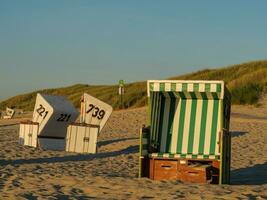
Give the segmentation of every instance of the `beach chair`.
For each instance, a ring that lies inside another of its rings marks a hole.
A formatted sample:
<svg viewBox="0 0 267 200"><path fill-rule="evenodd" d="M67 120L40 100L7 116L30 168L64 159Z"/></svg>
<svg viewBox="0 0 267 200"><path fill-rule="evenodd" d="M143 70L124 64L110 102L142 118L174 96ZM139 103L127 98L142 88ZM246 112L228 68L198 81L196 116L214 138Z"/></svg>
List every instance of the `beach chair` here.
<svg viewBox="0 0 267 200"><path fill-rule="evenodd" d="M6 107L5 115L3 115L3 119L12 119L13 118L15 114L15 110L10 108Z"/></svg>
<svg viewBox="0 0 267 200"><path fill-rule="evenodd" d="M68 125L75 122L78 117L79 113L71 103L64 97L60 96L56 96L41 94L37 94L35 107L34 109L32 121L21 122L20 127L19 143L28 146L39 147L43 149L56 150L65 150L65 138L67 133L67 129Z"/></svg>
<svg viewBox="0 0 267 200"><path fill-rule="evenodd" d="M69 125L68 128L66 140L66 151L70 152L85 153L92 153L92 154L97 152L97 139L101 131L105 125L111 114L113 109L111 106L100 100L88 94L84 93L81 99L81 108L80 123L74 123Z"/></svg>
<svg viewBox="0 0 267 200"><path fill-rule="evenodd" d="M172 179L188 182L224 184L229 183L230 177L230 166L231 144L229 132L231 97L223 81L193 81L171 80L151 80L147 82L148 108L148 127L140 129L139 177L148 177L155 180Z"/></svg>

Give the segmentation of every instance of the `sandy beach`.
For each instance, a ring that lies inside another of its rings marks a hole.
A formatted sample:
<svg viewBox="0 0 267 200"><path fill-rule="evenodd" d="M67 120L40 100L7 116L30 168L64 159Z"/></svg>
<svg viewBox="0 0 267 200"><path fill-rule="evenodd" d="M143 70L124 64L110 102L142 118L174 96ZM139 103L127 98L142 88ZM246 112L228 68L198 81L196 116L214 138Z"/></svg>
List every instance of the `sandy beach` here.
<svg viewBox="0 0 267 200"><path fill-rule="evenodd" d="M0 199L123 199L267 199L267 104L263 103L260 107L246 106L232 106L231 128L232 138L231 185L211 185L182 183L178 181L154 181L145 178L137 179L138 167L138 130L146 121L146 108L141 108L122 111L115 111L100 135L98 146L98 153L94 155L85 155L65 152L47 151L18 145L18 123L20 119L15 119L10 121L4 120L0 121ZM266 102L265 97L262 102Z"/></svg>

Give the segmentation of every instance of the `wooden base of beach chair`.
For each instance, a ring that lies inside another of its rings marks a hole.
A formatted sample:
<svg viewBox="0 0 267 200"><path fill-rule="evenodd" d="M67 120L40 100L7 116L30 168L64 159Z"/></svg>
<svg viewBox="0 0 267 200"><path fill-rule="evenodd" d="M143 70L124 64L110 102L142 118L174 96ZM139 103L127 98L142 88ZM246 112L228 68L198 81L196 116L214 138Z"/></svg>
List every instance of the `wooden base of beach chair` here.
<svg viewBox="0 0 267 200"><path fill-rule="evenodd" d="M177 179L183 181L183 182L202 183L207 183L211 181L211 165L195 164L194 165L190 165L183 168L178 169L177 174Z"/></svg>
<svg viewBox="0 0 267 200"><path fill-rule="evenodd" d="M73 123L68 126L67 131L66 142L66 146L65 150L68 152L85 153L90 153L95 154L97 151L97 140L99 132L100 129L98 125L87 124L83 123Z"/></svg>
<svg viewBox="0 0 267 200"><path fill-rule="evenodd" d="M149 158L149 178L156 180L179 180L184 182L199 183L207 183L218 184L219 180L219 161L215 160L211 160L177 159L165 159Z"/></svg>
<svg viewBox="0 0 267 200"><path fill-rule="evenodd" d="M151 159L150 162L150 178L156 180L176 180L177 178L177 171L178 163L177 161L156 159Z"/></svg>
<svg viewBox="0 0 267 200"><path fill-rule="evenodd" d="M27 146L36 147L37 147L37 138L39 126L39 123L34 122L30 121L24 121L20 123L19 134L19 144Z"/></svg>

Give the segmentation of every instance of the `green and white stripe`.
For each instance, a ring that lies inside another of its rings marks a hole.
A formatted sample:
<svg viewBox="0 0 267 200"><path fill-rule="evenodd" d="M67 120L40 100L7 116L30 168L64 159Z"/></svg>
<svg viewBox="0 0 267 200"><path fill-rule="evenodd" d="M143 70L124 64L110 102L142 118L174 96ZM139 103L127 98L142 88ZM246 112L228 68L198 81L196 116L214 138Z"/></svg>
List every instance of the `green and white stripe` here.
<svg viewBox="0 0 267 200"><path fill-rule="evenodd" d="M212 160L216 159L216 160L220 159L220 156L218 155L206 155L190 154L180 154L164 153L153 153L148 155L150 156L148 157L153 158L165 158L170 159L175 158L173 159L179 158L196 159L212 159Z"/></svg>
<svg viewBox="0 0 267 200"><path fill-rule="evenodd" d="M151 112L151 117L150 115L151 121L151 133L150 142L153 147L156 148L159 146L158 141L158 135L160 124L158 123L160 119L160 113L159 113L161 110L161 102L163 97L162 96L160 93L154 93L152 94L151 103L151 109L155 112Z"/></svg>
<svg viewBox="0 0 267 200"><path fill-rule="evenodd" d="M222 81L177 81L167 80L159 81L151 80L147 82L148 92L148 97L150 96L151 92L176 92L176 94L181 95L186 97L184 98L201 98L203 92L204 93L206 94L208 99L223 99L224 97L224 82Z"/></svg>
<svg viewBox="0 0 267 200"><path fill-rule="evenodd" d="M219 100L205 100L187 99L165 98L165 103L163 116L164 116L162 121L154 120L153 123L162 124L162 128L159 133L160 141L160 152L165 152L187 154L213 154L219 155L219 147L217 143L219 139L218 134L222 127L221 128L220 120L221 116L219 112L221 101Z"/></svg>

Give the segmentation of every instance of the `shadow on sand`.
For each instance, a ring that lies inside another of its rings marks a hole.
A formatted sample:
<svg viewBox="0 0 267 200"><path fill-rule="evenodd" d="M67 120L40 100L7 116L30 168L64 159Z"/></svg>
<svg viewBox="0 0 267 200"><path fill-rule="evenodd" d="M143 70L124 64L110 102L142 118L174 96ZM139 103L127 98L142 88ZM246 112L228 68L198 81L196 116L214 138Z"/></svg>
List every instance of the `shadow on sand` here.
<svg viewBox="0 0 267 200"><path fill-rule="evenodd" d="M267 120L267 117L263 117L254 115L239 113L236 113L232 112L231 115L233 117L238 117L248 119L254 119L263 120Z"/></svg>
<svg viewBox="0 0 267 200"><path fill-rule="evenodd" d="M231 171L231 184L234 185L258 185L267 184L267 162L263 163L265 164L258 164L256 165L251 167L238 169Z"/></svg>
<svg viewBox="0 0 267 200"><path fill-rule="evenodd" d="M98 147L104 146L107 145L114 143L119 142L130 140L140 139L138 137L134 137L132 138L126 138L116 139L110 140L100 141L97 143Z"/></svg>
<svg viewBox="0 0 267 200"><path fill-rule="evenodd" d="M111 157L115 157L121 155L125 155L133 153L137 153L139 150L139 146L137 145L135 146L131 146L125 149L124 149L117 151L109 152L105 152L94 154L80 154L67 156L61 157L57 157L41 158L27 159L7 160L0 160L0 166L13 165L33 164L38 163L38 164L47 163L59 163L73 161L73 162L80 161L89 161L94 159L98 159Z"/></svg>
<svg viewBox="0 0 267 200"><path fill-rule="evenodd" d="M249 132L235 131L231 131L231 137L237 137L242 136L248 133Z"/></svg>

